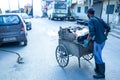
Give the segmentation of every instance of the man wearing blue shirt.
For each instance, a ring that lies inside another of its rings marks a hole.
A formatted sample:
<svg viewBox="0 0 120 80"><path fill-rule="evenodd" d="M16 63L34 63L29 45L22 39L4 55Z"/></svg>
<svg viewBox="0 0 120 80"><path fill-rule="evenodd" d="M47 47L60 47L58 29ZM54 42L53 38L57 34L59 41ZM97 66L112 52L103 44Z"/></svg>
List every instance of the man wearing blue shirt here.
<svg viewBox="0 0 120 80"><path fill-rule="evenodd" d="M93 39L91 40L94 40L94 51L93 51L95 62L95 69L96 75L93 75L93 77L97 79L104 78L105 78L105 64L102 59L102 49L104 48L105 42L107 38L108 32L110 31L110 27L101 19L94 16L95 11L93 10L95 9L91 8L89 10L88 8L87 15L89 19L88 23L89 31L89 35L87 39L89 40Z"/></svg>

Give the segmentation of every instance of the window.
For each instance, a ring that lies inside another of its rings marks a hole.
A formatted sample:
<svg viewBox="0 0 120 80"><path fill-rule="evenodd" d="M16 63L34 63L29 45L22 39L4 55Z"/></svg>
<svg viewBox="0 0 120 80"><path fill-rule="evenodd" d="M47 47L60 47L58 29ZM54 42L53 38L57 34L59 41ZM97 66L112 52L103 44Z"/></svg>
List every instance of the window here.
<svg viewBox="0 0 120 80"><path fill-rule="evenodd" d="M66 9L67 5L66 6L65 2L56 2L55 5L55 7L53 8L58 9Z"/></svg>
<svg viewBox="0 0 120 80"><path fill-rule="evenodd" d="M78 13L82 12L81 11L81 7L78 7L77 10Z"/></svg>
<svg viewBox="0 0 120 80"><path fill-rule="evenodd" d="M93 0L93 2L94 4L102 2L104 0Z"/></svg>
<svg viewBox="0 0 120 80"><path fill-rule="evenodd" d="M88 7L89 6L85 6L85 8L84 12L87 13Z"/></svg>
<svg viewBox="0 0 120 80"><path fill-rule="evenodd" d="M114 6L116 5L107 5L106 14L113 14L114 10Z"/></svg>
<svg viewBox="0 0 120 80"><path fill-rule="evenodd" d="M18 17L19 16L11 15L6 15L4 16L0 16L0 25L7 25L18 24L20 21Z"/></svg>

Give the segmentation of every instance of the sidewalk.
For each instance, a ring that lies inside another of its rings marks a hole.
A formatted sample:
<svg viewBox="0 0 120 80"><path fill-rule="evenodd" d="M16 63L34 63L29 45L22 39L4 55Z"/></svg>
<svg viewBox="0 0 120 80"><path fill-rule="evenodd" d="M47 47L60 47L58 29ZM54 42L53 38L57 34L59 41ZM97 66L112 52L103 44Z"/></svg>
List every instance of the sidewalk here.
<svg viewBox="0 0 120 80"><path fill-rule="evenodd" d="M117 25L111 29L110 35L111 35L119 39L120 39L120 25Z"/></svg>

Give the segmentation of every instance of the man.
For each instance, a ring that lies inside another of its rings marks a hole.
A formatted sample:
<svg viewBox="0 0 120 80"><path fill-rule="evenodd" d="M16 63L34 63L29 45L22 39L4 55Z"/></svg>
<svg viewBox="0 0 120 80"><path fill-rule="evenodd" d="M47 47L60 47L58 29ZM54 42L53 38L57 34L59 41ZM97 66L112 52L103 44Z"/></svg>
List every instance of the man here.
<svg viewBox="0 0 120 80"><path fill-rule="evenodd" d="M101 19L94 16L95 11L93 10L95 9L92 8L88 9L87 14L87 15L89 19L88 25L89 29L89 35L87 39L89 40L93 39L91 40L94 40L94 51L93 51L95 62L95 69L94 69L96 73L97 74L92 76L97 79L104 78L105 78L105 64L102 59L102 50L105 44L105 42L107 38L108 32L110 31L110 27Z"/></svg>

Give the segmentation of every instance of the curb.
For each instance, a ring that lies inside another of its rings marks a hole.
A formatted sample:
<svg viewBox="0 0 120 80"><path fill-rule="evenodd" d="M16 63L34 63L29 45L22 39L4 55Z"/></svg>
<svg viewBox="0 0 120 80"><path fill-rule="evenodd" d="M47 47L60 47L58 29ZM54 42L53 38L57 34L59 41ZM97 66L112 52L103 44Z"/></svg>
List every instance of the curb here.
<svg viewBox="0 0 120 80"><path fill-rule="evenodd" d="M120 39L120 30L118 29L114 29L110 32L110 36L111 35L119 39Z"/></svg>
<svg viewBox="0 0 120 80"><path fill-rule="evenodd" d="M119 39L120 39L120 35L117 35L113 33L110 33L110 35Z"/></svg>

